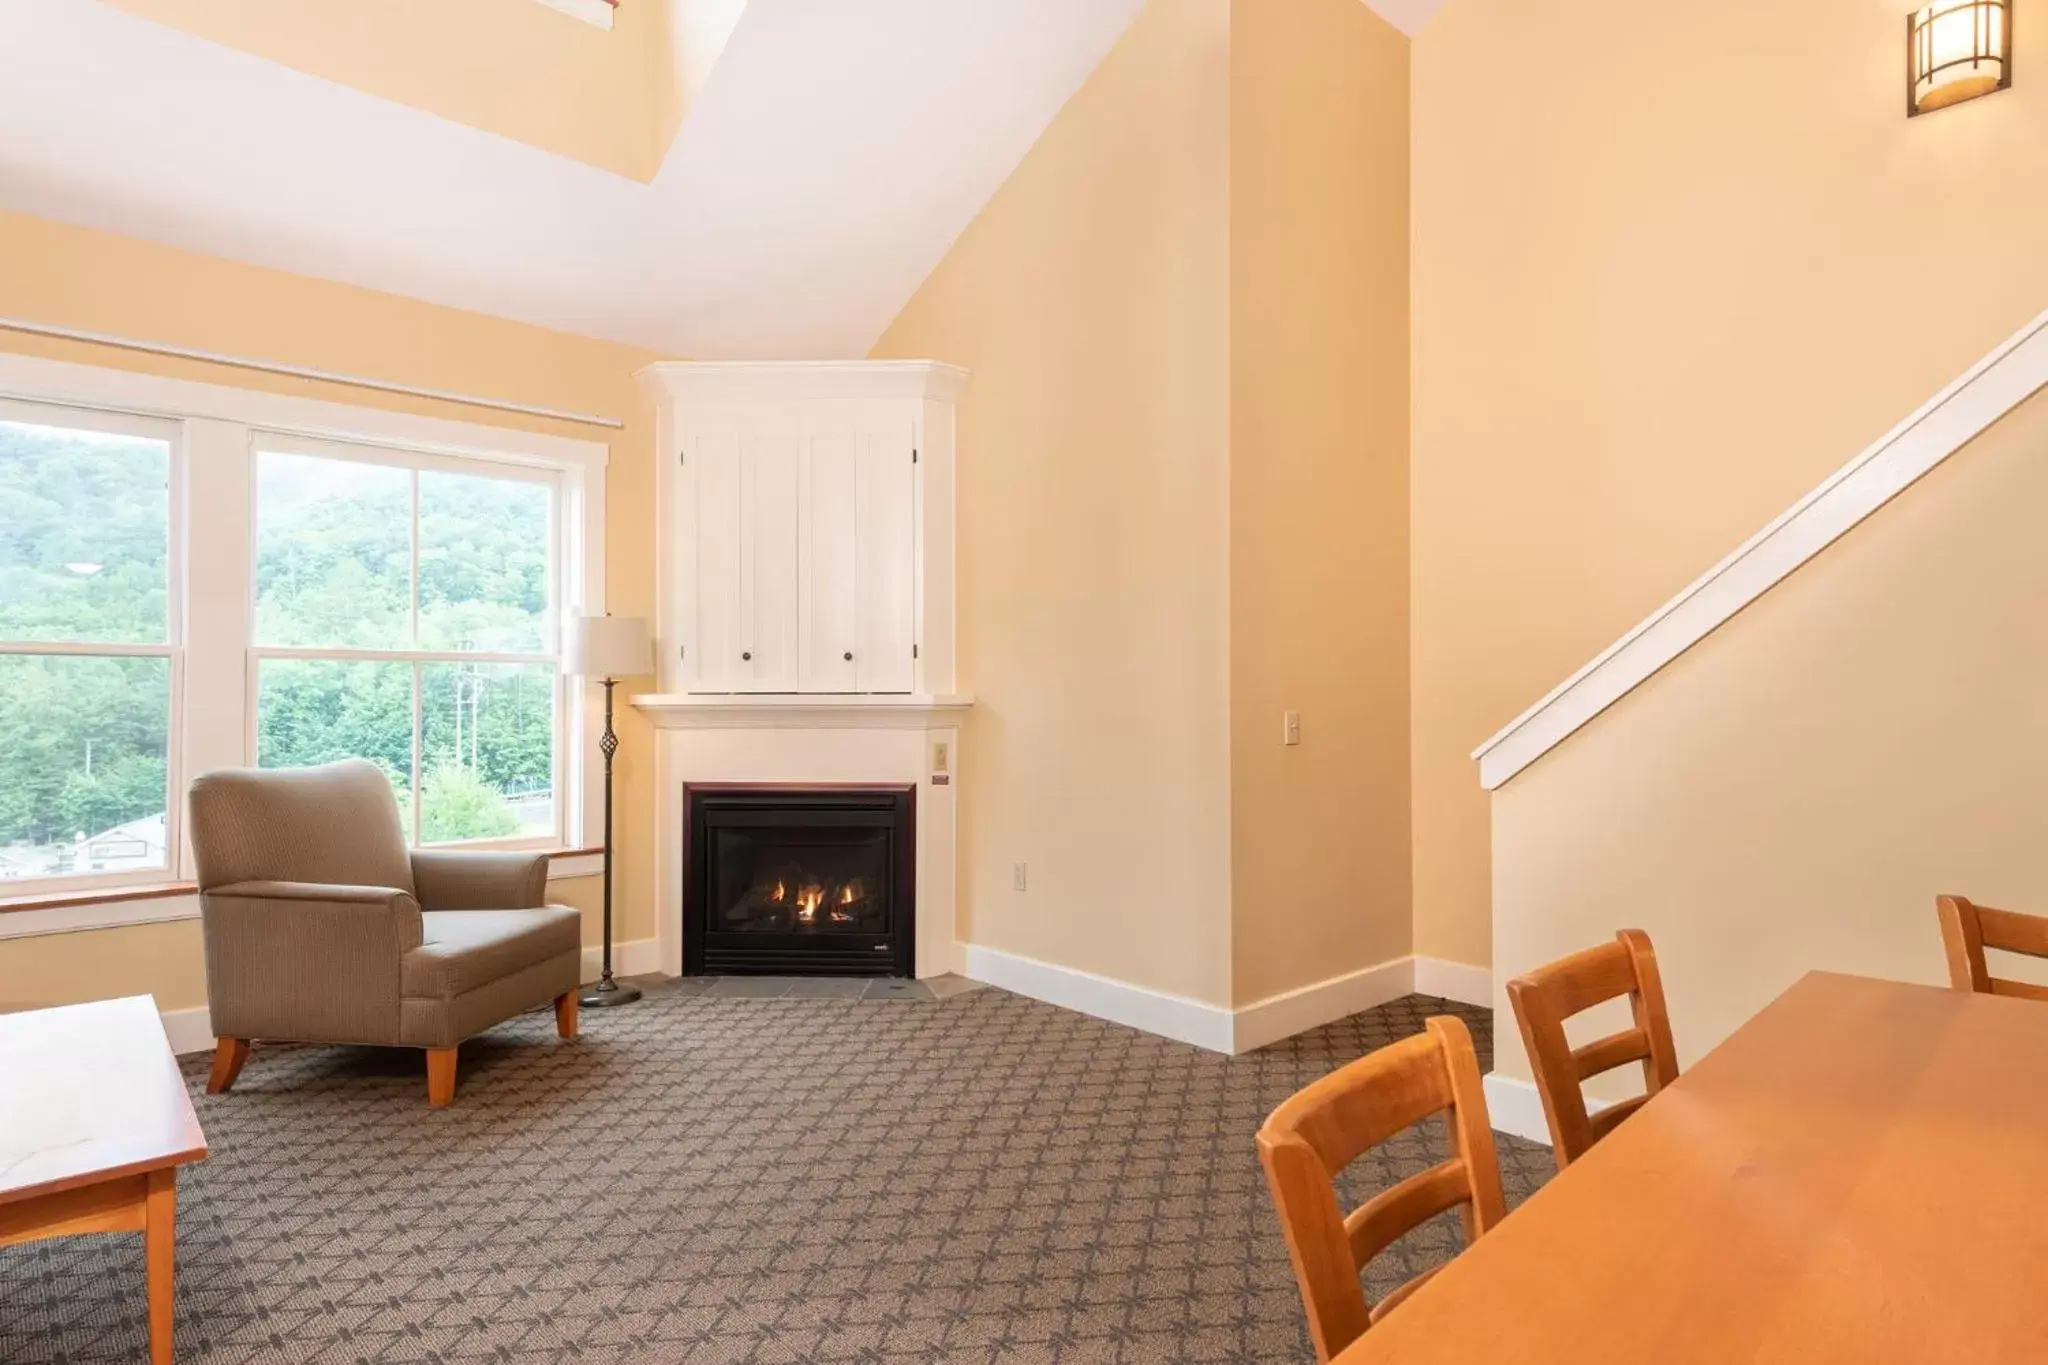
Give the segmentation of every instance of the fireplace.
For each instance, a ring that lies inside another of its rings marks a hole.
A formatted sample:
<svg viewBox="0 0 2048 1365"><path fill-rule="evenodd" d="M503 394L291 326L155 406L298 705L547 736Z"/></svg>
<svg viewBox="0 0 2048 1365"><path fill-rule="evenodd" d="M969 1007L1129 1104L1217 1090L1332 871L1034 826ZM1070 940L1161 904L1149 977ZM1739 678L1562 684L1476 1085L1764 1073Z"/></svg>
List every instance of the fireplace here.
<svg viewBox="0 0 2048 1365"><path fill-rule="evenodd" d="M914 846L916 788L691 784L684 789L683 967L686 974L763 974L908 977L914 974L915 877Z"/></svg>

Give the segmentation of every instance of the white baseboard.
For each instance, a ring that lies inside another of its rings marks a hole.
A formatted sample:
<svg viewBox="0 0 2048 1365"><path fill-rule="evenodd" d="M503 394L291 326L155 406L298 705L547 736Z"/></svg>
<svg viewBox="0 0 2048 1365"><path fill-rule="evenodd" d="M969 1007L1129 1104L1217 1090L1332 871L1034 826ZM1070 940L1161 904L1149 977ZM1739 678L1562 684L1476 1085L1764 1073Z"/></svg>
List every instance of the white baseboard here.
<svg viewBox="0 0 2048 1365"><path fill-rule="evenodd" d="M1231 1009L983 946L955 944L955 970L963 976L1066 1008L1229 1055L1247 1052L1419 991L1483 1008L1491 1006L1491 975L1486 970L1429 958L1403 957Z"/></svg>
<svg viewBox="0 0 2048 1365"><path fill-rule="evenodd" d="M1492 1008L1492 975L1490 969L1424 956L1416 956L1413 960L1414 968L1413 992L1482 1008Z"/></svg>
<svg viewBox="0 0 2048 1365"><path fill-rule="evenodd" d="M1414 990L1413 959L1401 958L1263 999L1232 1011L1231 1053L1242 1054L1409 995Z"/></svg>
<svg viewBox="0 0 2048 1365"><path fill-rule="evenodd" d="M622 977L657 973L661 970L659 944L655 937L636 940L615 942L613 946L613 963L614 975ZM582 951L581 975L585 982L596 981L602 970L602 946L585 946Z"/></svg>
<svg viewBox="0 0 2048 1365"><path fill-rule="evenodd" d="M1231 1052L1233 1015L1227 1009L1174 994L1160 992L1102 976L977 945L963 945L963 976L1058 1006L1218 1052Z"/></svg>
<svg viewBox="0 0 2048 1365"><path fill-rule="evenodd" d="M201 1006L176 1010L160 1011L160 1016L173 1053L180 1055L210 1051L214 1047L215 1037L211 1029L208 1007Z"/></svg>
<svg viewBox="0 0 2048 1365"><path fill-rule="evenodd" d="M1496 1130L1549 1146L1551 1137L1539 1093L1532 1082L1491 1072L1482 1078L1491 1126ZM1598 1114L1611 1103L1588 1096L1585 1104L1589 1114Z"/></svg>

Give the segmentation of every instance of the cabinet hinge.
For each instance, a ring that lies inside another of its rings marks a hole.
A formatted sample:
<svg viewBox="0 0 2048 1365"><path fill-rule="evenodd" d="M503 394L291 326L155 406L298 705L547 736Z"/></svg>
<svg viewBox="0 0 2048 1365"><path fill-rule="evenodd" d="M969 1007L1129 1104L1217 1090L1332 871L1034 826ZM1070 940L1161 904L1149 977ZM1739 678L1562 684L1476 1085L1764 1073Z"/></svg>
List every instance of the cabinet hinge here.
<svg viewBox="0 0 2048 1365"><path fill-rule="evenodd" d="M679 646L678 651L679 655L679 659L686 659L687 653L686 646Z"/></svg>
<svg viewBox="0 0 2048 1365"><path fill-rule="evenodd" d="M919 646L913 643L913 659L917 659L919 656Z"/></svg>
<svg viewBox="0 0 2048 1365"><path fill-rule="evenodd" d="M914 465L918 463L919 455L918 449L914 446L912 454L912 461Z"/></svg>
<svg viewBox="0 0 2048 1365"><path fill-rule="evenodd" d="M687 451L679 451L678 460L679 466L686 467L687 461Z"/></svg>

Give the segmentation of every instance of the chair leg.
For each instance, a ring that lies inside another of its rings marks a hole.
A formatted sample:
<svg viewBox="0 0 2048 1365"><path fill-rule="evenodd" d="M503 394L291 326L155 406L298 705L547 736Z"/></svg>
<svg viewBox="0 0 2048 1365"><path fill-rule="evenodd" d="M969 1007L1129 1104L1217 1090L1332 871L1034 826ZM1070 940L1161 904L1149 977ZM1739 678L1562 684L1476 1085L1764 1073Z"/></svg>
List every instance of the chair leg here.
<svg viewBox="0 0 2048 1365"><path fill-rule="evenodd" d="M579 1015L579 992L575 988L555 998L554 1005L558 1036L563 1040L573 1039L578 1035Z"/></svg>
<svg viewBox="0 0 2048 1365"><path fill-rule="evenodd" d="M215 1055L207 1087L207 1094L219 1094L227 1092L234 1084L247 1058L250 1047L250 1039L221 1037L217 1041Z"/></svg>
<svg viewBox="0 0 2048 1365"><path fill-rule="evenodd" d="M450 1104L454 1096L456 1076L457 1047L426 1049L429 1099L431 1106L441 1107Z"/></svg>

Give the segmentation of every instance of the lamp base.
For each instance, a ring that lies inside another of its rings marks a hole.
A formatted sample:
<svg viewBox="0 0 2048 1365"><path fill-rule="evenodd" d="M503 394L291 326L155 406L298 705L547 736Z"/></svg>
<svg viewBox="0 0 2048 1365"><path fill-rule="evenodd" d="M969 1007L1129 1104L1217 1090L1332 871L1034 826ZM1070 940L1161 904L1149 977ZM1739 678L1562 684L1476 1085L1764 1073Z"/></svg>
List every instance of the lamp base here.
<svg viewBox="0 0 2048 1365"><path fill-rule="evenodd" d="M605 1008L633 1003L642 999L642 991L636 986L608 980L581 989L578 997L579 1005L584 1008Z"/></svg>

